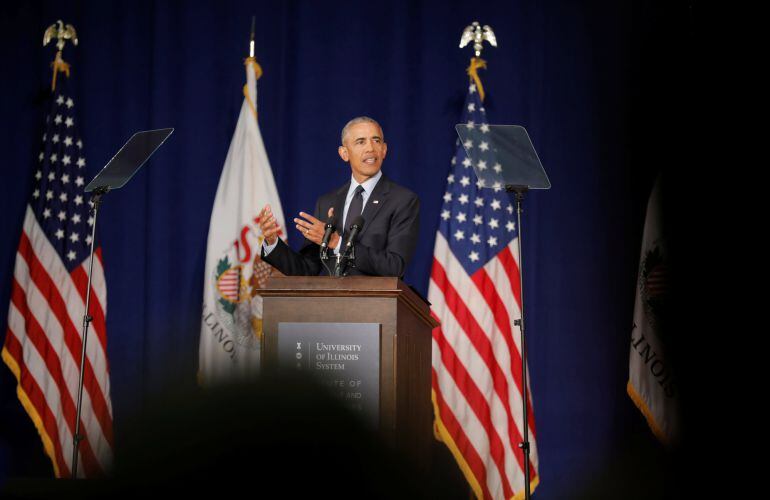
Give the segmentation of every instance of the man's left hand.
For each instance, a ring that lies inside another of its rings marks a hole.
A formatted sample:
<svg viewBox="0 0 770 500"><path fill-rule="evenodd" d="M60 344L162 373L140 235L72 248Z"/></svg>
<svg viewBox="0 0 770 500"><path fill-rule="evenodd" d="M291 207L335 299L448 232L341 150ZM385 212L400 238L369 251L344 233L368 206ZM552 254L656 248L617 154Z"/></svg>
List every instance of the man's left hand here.
<svg viewBox="0 0 770 500"><path fill-rule="evenodd" d="M319 245L321 244L325 230L325 223L309 214L304 212L299 212L300 218L294 218L294 220L297 230L301 232L303 237ZM330 249L334 249L339 244L340 236L336 231L331 234L328 246ZM333 208L329 210L329 216L331 216Z"/></svg>

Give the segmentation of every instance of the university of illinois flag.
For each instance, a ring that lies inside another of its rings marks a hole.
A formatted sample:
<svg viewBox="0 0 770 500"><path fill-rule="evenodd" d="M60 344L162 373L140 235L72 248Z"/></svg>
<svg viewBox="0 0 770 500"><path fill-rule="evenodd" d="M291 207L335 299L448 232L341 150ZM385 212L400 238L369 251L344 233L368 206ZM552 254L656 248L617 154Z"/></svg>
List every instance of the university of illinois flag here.
<svg viewBox="0 0 770 500"><path fill-rule="evenodd" d="M269 203L278 222L283 228L284 220L281 205L257 120L256 105L256 82L262 71L253 57L245 60L247 83L244 87L244 100L220 179L211 215L206 256L204 294L199 355L199 383L209 385L252 376L258 373L262 330L262 299L256 292L273 272L273 268L259 258L262 239L257 217L262 207Z"/></svg>
<svg viewBox="0 0 770 500"><path fill-rule="evenodd" d="M677 437L679 424L678 419L679 414L676 384L666 352L667 336L670 332L666 323L669 305L668 269L668 255L662 208L662 176L656 180L648 202L643 236L630 347L628 393L647 420L652 431L661 442L670 443Z"/></svg>

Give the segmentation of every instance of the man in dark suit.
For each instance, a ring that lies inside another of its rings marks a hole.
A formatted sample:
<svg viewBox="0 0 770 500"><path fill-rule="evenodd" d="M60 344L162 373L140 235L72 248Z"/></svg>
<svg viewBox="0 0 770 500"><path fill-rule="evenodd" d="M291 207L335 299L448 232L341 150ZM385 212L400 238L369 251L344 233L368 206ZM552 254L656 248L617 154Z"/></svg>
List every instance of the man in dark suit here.
<svg viewBox="0 0 770 500"><path fill-rule="evenodd" d="M338 214L337 231L332 234L329 243L330 262L335 262L344 240L341 234L350 230L350 223L359 213L365 221L354 246L355 259L346 270L348 275L403 276L415 249L419 226L419 200L413 192L393 182L381 173L381 166L388 150L380 124L368 117L356 117L344 127L338 152L342 160L349 163L352 171L351 181L338 189L320 197L316 204L314 216L300 211L300 217L294 219L297 228L306 239L298 254L277 237L280 229L268 205L260 212L259 223L263 236L262 259L287 275L318 275L322 267L319 253L326 223L321 218Z"/></svg>

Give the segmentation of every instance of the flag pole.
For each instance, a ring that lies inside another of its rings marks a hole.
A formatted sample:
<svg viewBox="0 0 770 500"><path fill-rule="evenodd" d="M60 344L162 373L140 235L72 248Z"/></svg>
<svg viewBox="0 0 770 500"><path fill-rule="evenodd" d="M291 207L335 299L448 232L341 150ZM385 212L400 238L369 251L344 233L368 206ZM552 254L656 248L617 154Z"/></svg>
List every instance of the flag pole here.
<svg viewBox="0 0 770 500"><path fill-rule="evenodd" d="M254 58L255 54L255 16L252 16L251 29L250 35L249 52L249 56L250 58Z"/></svg>

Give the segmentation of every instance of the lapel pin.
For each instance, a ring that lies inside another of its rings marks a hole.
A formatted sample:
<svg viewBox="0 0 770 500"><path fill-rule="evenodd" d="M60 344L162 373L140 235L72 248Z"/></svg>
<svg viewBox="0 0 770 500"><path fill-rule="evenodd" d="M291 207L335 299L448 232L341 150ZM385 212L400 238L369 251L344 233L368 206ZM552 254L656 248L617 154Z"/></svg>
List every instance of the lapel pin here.
<svg viewBox="0 0 770 500"><path fill-rule="evenodd" d="M377 204L380 202L377 200L373 200L373 204Z"/></svg>

